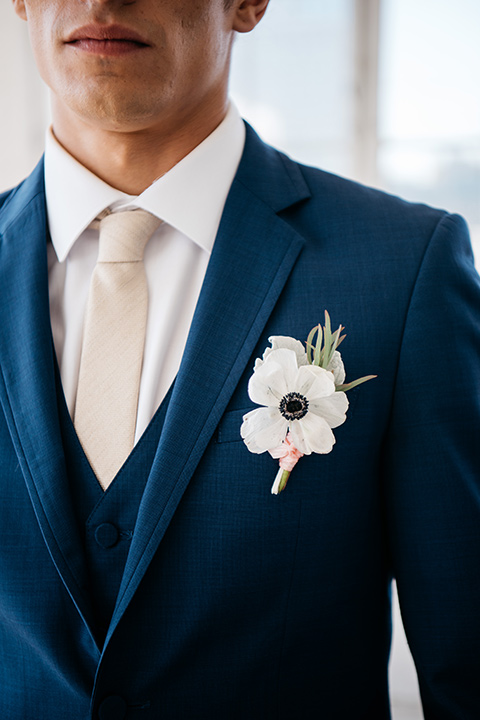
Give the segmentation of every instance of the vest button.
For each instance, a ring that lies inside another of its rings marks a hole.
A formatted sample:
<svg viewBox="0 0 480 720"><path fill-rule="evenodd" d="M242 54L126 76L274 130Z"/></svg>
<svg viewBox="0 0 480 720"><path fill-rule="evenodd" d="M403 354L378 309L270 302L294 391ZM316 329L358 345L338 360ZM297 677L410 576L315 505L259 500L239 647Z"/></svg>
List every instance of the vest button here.
<svg viewBox="0 0 480 720"><path fill-rule="evenodd" d="M113 547L117 542L119 538L119 533L117 529L113 524L109 523L103 523L96 528L95 533L95 537L96 541L102 548L107 549Z"/></svg>
<svg viewBox="0 0 480 720"><path fill-rule="evenodd" d="M100 704L98 714L99 720L124 720L127 713L127 705L124 699L119 696L112 695L104 699L102 703Z"/></svg>

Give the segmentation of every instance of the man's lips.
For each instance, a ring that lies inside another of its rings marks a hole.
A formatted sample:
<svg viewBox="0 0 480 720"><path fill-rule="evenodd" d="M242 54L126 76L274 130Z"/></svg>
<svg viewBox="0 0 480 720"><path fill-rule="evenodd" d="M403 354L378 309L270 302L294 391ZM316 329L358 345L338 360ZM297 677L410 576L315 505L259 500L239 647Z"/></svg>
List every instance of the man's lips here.
<svg viewBox="0 0 480 720"><path fill-rule="evenodd" d="M120 55L151 46L146 39L131 29L120 25L100 25L92 24L84 26L73 31L65 40L65 44L83 51L105 55Z"/></svg>

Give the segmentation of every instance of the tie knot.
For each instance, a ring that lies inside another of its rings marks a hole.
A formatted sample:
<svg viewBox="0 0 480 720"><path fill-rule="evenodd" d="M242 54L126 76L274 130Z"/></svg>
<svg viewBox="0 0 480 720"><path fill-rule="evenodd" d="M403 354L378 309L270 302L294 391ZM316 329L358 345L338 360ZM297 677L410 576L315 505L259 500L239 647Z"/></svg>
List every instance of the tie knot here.
<svg viewBox="0 0 480 720"><path fill-rule="evenodd" d="M98 262L110 263L133 262L139 262L143 260L144 251L147 243L161 223L159 218L144 210L137 209L108 214L99 221L99 247Z"/></svg>

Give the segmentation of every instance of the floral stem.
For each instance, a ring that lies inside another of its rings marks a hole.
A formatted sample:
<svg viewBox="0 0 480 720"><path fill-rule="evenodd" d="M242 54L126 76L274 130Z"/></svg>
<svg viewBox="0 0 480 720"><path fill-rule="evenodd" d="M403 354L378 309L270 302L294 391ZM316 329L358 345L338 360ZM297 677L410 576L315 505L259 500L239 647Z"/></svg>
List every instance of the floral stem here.
<svg viewBox="0 0 480 720"><path fill-rule="evenodd" d="M284 490L288 481L290 474L290 472L280 468L277 474L271 490L271 494L278 494Z"/></svg>

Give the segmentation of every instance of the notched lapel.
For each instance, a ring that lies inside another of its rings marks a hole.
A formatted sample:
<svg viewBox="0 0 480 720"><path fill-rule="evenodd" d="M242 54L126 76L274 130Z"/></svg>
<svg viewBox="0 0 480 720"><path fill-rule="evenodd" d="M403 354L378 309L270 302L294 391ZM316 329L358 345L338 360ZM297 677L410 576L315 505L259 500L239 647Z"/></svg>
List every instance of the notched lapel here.
<svg viewBox="0 0 480 720"><path fill-rule="evenodd" d="M2 209L0 217L0 309L2 320L2 333L0 347L0 400L4 409L11 436L39 525L53 561L68 591L87 625L91 625L91 611L86 590L86 570L69 492L58 416L55 381L54 354L49 312L47 256L46 251L47 226L43 185L43 163L40 164L30 178L17 190L10 203Z"/></svg>
<svg viewBox="0 0 480 720"><path fill-rule="evenodd" d="M194 317L186 348L167 413L159 446L139 512L133 540L109 633L110 637L144 574L163 536L187 486L245 369L303 245L303 240L288 224L278 217L274 208L249 188L242 178L241 166L228 199ZM273 173L275 184L289 187L281 204L286 207L308 196L308 192L302 183L293 184L279 160ZM255 140L247 147L243 165L249 173L251 163L262 169L261 159L256 152L258 143L260 156L272 152Z"/></svg>

